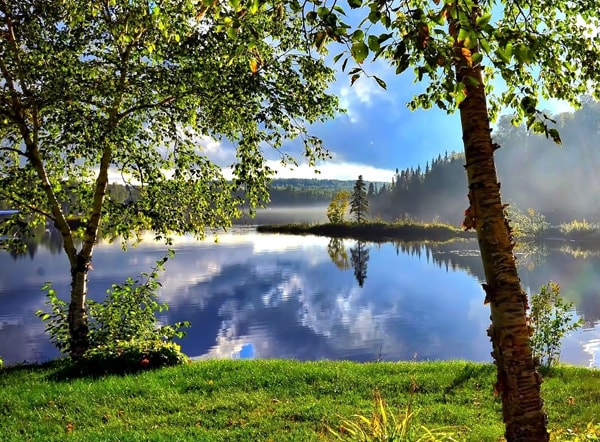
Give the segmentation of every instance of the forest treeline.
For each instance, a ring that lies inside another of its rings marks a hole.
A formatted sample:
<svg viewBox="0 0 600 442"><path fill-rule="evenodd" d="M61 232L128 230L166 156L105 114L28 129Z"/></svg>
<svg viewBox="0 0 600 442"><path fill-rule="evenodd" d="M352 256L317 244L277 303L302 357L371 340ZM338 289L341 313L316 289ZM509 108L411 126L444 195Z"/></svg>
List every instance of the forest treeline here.
<svg viewBox="0 0 600 442"><path fill-rule="evenodd" d="M549 222L555 225L577 219L600 220L600 150L598 144L600 132L600 104L590 99L578 111L562 113L554 117L563 142L561 147L542 135L530 133L525 126L513 126L508 116L502 117L493 132L494 141L501 147L496 152L498 174L504 201L521 209L531 208L544 215ZM437 220L459 226L468 205L464 155L456 152L446 152L421 165L396 171L387 182L368 182L368 193L371 217L389 221L408 218L426 222ZM327 205L339 190L352 190L355 181L327 179L274 179L270 185L270 207L317 205ZM117 202L138 199L138 189L113 183L109 187L109 195Z"/></svg>
<svg viewBox="0 0 600 442"><path fill-rule="evenodd" d="M492 134L494 142L500 147L496 152L497 169L504 201L523 210L530 208L544 215L551 224L556 225L576 219L584 219L595 222L600 220L600 152L598 139L600 134L600 104L590 99L585 101L581 109L571 112L564 112L553 117L562 139L562 146L558 146L550 139L530 131L524 126L514 126L509 116L501 117ZM395 171L387 183L377 182L368 182L368 192L371 217L389 221L408 218L427 222L435 220L460 226L468 204L464 154L450 151L436 157L426 164ZM338 190L351 190L355 181L307 179L276 179L271 184L271 206L282 206L327 204Z"/></svg>
<svg viewBox="0 0 600 442"><path fill-rule="evenodd" d="M531 208L544 215L551 224L559 224L575 219L599 220L600 216L600 154L598 148L598 137L600 130L600 103L588 99L578 111L562 113L553 117L562 139L562 146L558 146L550 139L530 131L524 126L514 126L508 116L502 117L493 132L493 140L500 147L496 152L497 169L504 201L521 209ZM460 153L446 153L421 166L396 171L390 182L378 188L376 194L371 197L371 214L387 221L405 217L426 221L435 219L454 224L460 224L465 210L468 206L464 155Z"/></svg>

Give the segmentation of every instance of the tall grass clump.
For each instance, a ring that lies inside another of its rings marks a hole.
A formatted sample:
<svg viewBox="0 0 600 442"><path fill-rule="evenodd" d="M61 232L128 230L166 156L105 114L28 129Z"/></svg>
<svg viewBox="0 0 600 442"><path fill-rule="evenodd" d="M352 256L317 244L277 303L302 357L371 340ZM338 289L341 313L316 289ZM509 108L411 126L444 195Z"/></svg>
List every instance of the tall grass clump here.
<svg viewBox="0 0 600 442"><path fill-rule="evenodd" d="M371 417L357 414L349 418L341 418L340 426L338 431L328 427L329 432L338 440L347 441L376 442L414 442L455 441L456 433L451 427L432 429L416 422L416 412L412 410L411 400L403 410L396 412L386 403L377 389L374 394L374 411Z"/></svg>

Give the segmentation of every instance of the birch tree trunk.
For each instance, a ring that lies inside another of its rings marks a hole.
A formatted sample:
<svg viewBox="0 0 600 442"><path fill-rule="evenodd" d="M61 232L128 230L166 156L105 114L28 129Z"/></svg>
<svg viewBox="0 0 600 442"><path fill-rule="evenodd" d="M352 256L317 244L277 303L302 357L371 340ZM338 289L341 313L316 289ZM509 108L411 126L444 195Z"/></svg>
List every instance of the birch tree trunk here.
<svg viewBox="0 0 600 442"><path fill-rule="evenodd" d="M82 357L85 352L89 347L88 322L86 311L87 285L88 271L91 264L78 254L76 264L71 270L71 275L72 281L68 317L68 323L70 338L70 354L73 359L78 359Z"/></svg>
<svg viewBox="0 0 600 442"><path fill-rule="evenodd" d="M541 377L536 370L529 341L530 329L527 318L528 301L526 293L522 290L513 252L514 243L501 199L494 160L494 151L498 146L492 143L489 119L481 65L473 64L471 50L460 46L460 41L455 50L455 64L457 79L465 84L466 99L460 104L460 111L469 191L468 196L470 205L465 214L465 227L476 229L486 280L483 285L486 295L485 303L490 305L492 323L488 330L493 348L492 356L497 367L497 381L494 393L501 395L504 421L506 428L505 436L508 442L526 442L549 441L549 436L546 427L547 419L540 394Z"/></svg>

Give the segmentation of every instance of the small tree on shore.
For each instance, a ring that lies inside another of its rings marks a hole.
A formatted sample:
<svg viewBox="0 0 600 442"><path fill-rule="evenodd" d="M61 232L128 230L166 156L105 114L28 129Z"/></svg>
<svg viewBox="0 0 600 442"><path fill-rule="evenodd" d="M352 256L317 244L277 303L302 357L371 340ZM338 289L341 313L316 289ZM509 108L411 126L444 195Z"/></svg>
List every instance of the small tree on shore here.
<svg viewBox="0 0 600 442"><path fill-rule="evenodd" d="M345 222L345 216L348 210L348 208L352 194L348 190L343 190L336 193L333 197L327 209L327 215L329 222L335 224L339 224Z"/></svg>
<svg viewBox="0 0 600 442"><path fill-rule="evenodd" d="M361 223L366 221L366 216L369 210L367 193L366 189L366 185L361 175L360 174L355 183L350 203L350 213L355 215L355 222Z"/></svg>

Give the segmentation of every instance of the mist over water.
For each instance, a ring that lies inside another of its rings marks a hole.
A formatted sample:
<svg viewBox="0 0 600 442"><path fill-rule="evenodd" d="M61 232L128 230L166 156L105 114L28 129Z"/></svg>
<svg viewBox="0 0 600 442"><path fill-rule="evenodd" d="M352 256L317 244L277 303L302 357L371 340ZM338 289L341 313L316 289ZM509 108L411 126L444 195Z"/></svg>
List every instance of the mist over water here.
<svg viewBox="0 0 600 442"><path fill-rule="evenodd" d="M270 207L266 209L258 209L253 218L246 214L239 220L235 224L259 225L264 224L284 224L293 222L296 223L323 223L328 221L326 214L327 205L320 205L316 206L284 206Z"/></svg>

